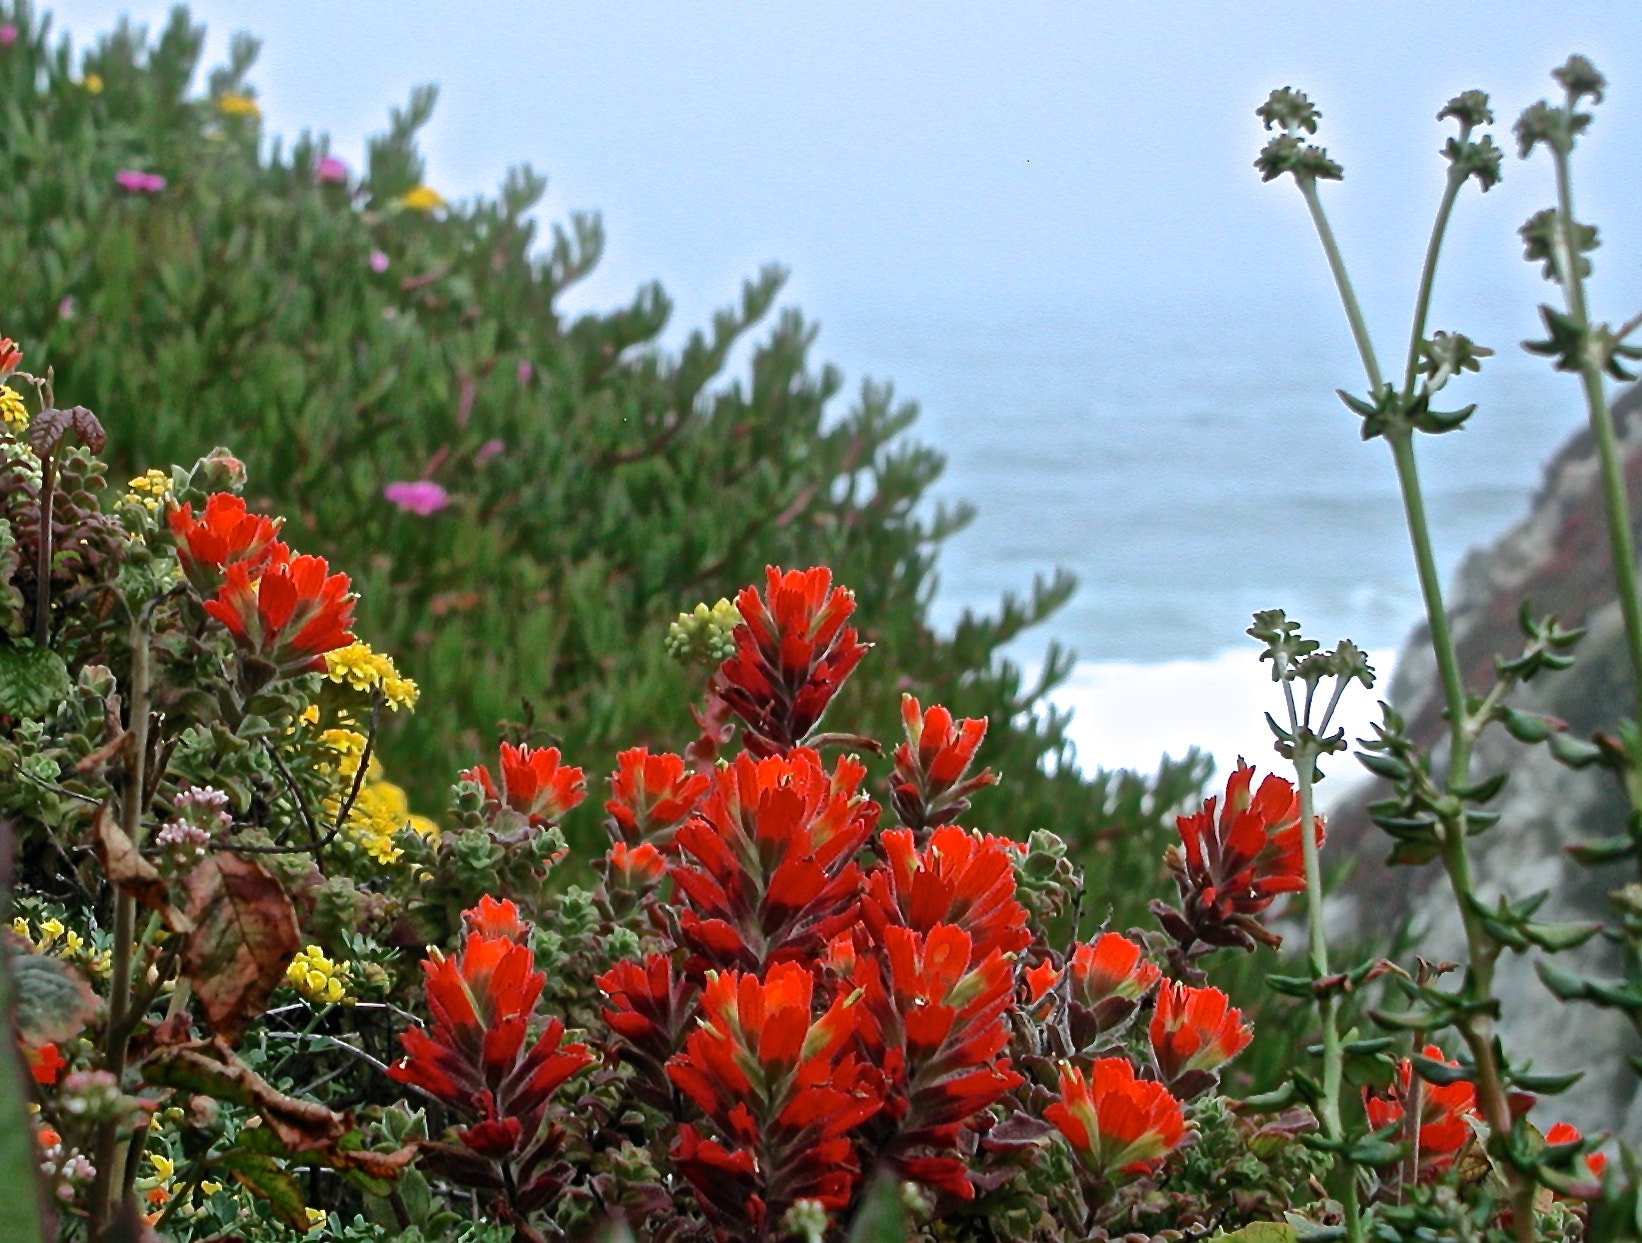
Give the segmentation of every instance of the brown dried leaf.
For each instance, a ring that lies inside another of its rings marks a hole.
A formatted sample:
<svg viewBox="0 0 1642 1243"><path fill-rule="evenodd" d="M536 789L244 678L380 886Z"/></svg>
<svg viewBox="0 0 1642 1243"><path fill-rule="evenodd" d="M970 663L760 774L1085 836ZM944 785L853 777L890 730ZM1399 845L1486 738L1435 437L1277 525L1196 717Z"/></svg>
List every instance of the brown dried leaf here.
<svg viewBox="0 0 1642 1243"><path fill-rule="evenodd" d="M182 967L214 1030L230 1042L237 1039L264 1008L301 944L293 903L277 880L256 862L230 853L213 853L187 876L187 915L194 927L183 943Z"/></svg>
<svg viewBox="0 0 1642 1243"><path fill-rule="evenodd" d="M104 803L97 812L93 828L93 843L96 855L111 883L131 895L142 905L160 913L167 927L173 932L184 933L192 928L189 918L171 904L167 884L154 865L144 858L114 816L108 803Z"/></svg>
<svg viewBox="0 0 1642 1243"><path fill-rule="evenodd" d="M340 1138L355 1128L351 1115L337 1113L318 1103L289 1096L276 1090L240 1059L223 1038L216 1038L160 1048L143 1065L143 1076L147 1084L177 1088L256 1110L284 1148L292 1152L329 1152Z"/></svg>

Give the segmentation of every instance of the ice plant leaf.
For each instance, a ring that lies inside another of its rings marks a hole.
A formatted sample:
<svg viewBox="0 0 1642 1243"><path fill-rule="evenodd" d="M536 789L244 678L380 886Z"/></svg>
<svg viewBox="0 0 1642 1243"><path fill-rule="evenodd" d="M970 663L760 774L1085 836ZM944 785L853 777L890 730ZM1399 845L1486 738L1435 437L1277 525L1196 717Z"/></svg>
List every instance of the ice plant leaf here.
<svg viewBox="0 0 1642 1243"><path fill-rule="evenodd" d="M278 881L256 862L228 853L214 853L188 874L186 914L194 927L183 942L182 967L214 1030L230 1041L238 1038L263 1010L301 944L294 907Z"/></svg>
<svg viewBox="0 0 1642 1243"><path fill-rule="evenodd" d="M0 646L0 715L26 719L42 719L70 695L72 684L62 658L48 648L10 646Z"/></svg>

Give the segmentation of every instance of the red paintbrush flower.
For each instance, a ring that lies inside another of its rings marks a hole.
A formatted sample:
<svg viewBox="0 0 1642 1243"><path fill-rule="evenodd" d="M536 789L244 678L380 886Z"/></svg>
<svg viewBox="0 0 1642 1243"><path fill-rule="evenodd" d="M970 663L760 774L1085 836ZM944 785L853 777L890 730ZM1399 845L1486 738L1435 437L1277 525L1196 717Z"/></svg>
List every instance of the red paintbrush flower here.
<svg viewBox="0 0 1642 1243"><path fill-rule="evenodd" d="M882 1132L874 1146L902 1178L921 1182L966 1201L975 1194L966 1163L957 1154L964 1127L1022 1081L1004 1054L1010 1036L1006 1015L1013 1001L1014 973L1008 958L995 948L973 969L971 937L957 926L939 925L926 934L891 925L881 947L859 945L854 954L834 953L833 962L850 962L851 980L861 995L861 1040L872 1062L882 1069L886 1086L885 1110L874 1126Z"/></svg>
<svg viewBox="0 0 1642 1243"><path fill-rule="evenodd" d="M884 863L867 875L862 914L875 939L882 943L887 926L899 925L927 933L939 924L953 924L967 931L972 941L972 959L977 963L994 950L1014 954L1030 944L1026 910L1016 899L1013 844L1002 838L980 835L951 824L935 829L922 851L917 849L913 832L903 829L885 831L880 839Z"/></svg>
<svg viewBox="0 0 1642 1243"><path fill-rule="evenodd" d="M635 748L618 754L618 768L609 778L611 797L605 804L612 840L635 845L648 841L662 847L667 846L676 827L689 815L712 782L708 774L689 771L682 757L668 753L652 755L644 748Z"/></svg>
<svg viewBox="0 0 1642 1243"><path fill-rule="evenodd" d="M666 874L666 863L659 850L648 842L631 848L625 841L617 841L607 853L607 877L613 885L629 890L647 889L660 882Z"/></svg>
<svg viewBox="0 0 1642 1243"><path fill-rule="evenodd" d="M1251 795L1252 768L1240 764L1228 781L1222 806L1212 796L1198 813L1177 819L1182 845L1170 848L1165 859L1174 874L1183 905L1179 912L1155 902L1153 908L1167 929L1185 948L1198 941L1210 945L1252 948L1256 941L1277 946L1281 939L1263 927L1258 918L1280 894L1302 890L1305 885L1297 794L1287 781L1269 774ZM1323 833L1320 819L1314 830L1320 845Z"/></svg>
<svg viewBox="0 0 1642 1243"><path fill-rule="evenodd" d="M1025 970L1028 1004L1037 1004L1059 981L1064 973L1062 969L1055 966L1054 962L1046 958L1035 966Z"/></svg>
<svg viewBox="0 0 1642 1243"><path fill-rule="evenodd" d="M562 765L558 748L533 748L503 742L499 749L500 791L486 766L478 765L462 772L459 779L479 784L484 793L487 813L494 817L508 818L508 812L535 828L557 821L586 797L583 769Z"/></svg>
<svg viewBox="0 0 1642 1243"><path fill-rule="evenodd" d="M256 578L269 563L288 561L289 550L278 538L282 520L248 512L244 500L233 493L221 492L210 495L198 520L194 518L191 502L170 510L167 520L176 542L177 555L185 575L203 599L213 597L222 584L225 571L231 564L243 564L249 577Z"/></svg>
<svg viewBox="0 0 1642 1243"><path fill-rule="evenodd" d="M203 604L206 611L227 627L242 650L274 666L282 677L327 670L323 654L349 645L355 640L348 628L352 624L353 599L346 574L331 574L324 558L301 555L289 561L270 561L256 576L244 560L228 563L217 595Z"/></svg>
<svg viewBox="0 0 1642 1243"><path fill-rule="evenodd" d="M1092 942L1075 946L1068 962L1067 1016L1068 1032L1076 1049L1089 1049L1125 1025L1138 1010L1140 1001L1162 976L1158 967L1145 958L1140 945L1115 932L1107 932Z"/></svg>
<svg viewBox="0 0 1642 1243"><path fill-rule="evenodd" d="M1480 1124L1474 1085L1462 1079L1443 1086L1416 1079L1409 1059L1400 1060L1395 1083L1383 1094L1363 1088L1363 1103L1370 1126L1377 1131L1405 1121L1407 1100L1418 1092L1418 1179L1423 1182L1435 1179L1450 1168L1461 1151L1472 1141ZM1429 1044L1422 1051L1425 1058L1457 1068L1458 1062L1446 1062L1439 1047Z"/></svg>
<svg viewBox="0 0 1642 1243"><path fill-rule="evenodd" d="M519 939L525 930L512 903L487 899L464 917L469 926L458 955L450 957L435 952L423 965L431 1029L411 1028L400 1036L406 1054L388 1070L391 1077L435 1096L465 1121L455 1129L460 1148L442 1150L452 1159L448 1172L472 1185L505 1189L515 1210L529 1212L557 1192L561 1180L546 1167L562 1145L563 1131L548 1120L547 1109L552 1092L594 1059L584 1044L562 1045L564 1023L551 1017L537 1040L526 1049L527 1029L546 977L535 969L533 951ZM490 1163L504 1163L512 1181L498 1177Z"/></svg>
<svg viewBox="0 0 1642 1243"><path fill-rule="evenodd" d="M688 1123L681 1127L672 1158L721 1227L750 1229L759 1236L798 1199L814 1199L833 1211L847 1206L859 1177L859 1164L849 1132L881 1109L877 1075L845 1047L855 1033L856 1015L852 996L837 996L819 1018L812 1018L814 979L803 964L788 962L772 965L764 982L748 972L710 973L701 1000L701 1020L667 1070L674 1083L702 1109L713 1136Z"/></svg>
<svg viewBox="0 0 1642 1243"><path fill-rule="evenodd" d="M1544 1141L1547 1146L1556 1147L1583 1143L1584 1138L1581 1132L1571 1124L1559 1121L1544 1133ZM1593 1182L1599 1183L1606 1164L1606 1156L1598 1151L1583 1154L1580 1164Z"/></svg>
<svg viewBox="0 0 1642 1243"><path fill-rule="evenodd" d="M36 1046L22 1046L25 1058L32 1077L37 1083L48 1086L56 1083L63 1068L68 1064L55 1043L46 1043Z"/></svg>
<svg viewBox="0 0 1642 1243"><path fill-rule="evenodd" d="M1137 1079L1133 1068L1125 1058L1096 1059L1087 1078L1072 1063L1062 1063L1060 1074L1061 1099L1045 1110L1044 1118L1059 1129L1082 1165L1098 1177L1118 1184L1145 1172L1182 1143L1187 1130L1181 1103L1160 1083Z"/></svg>
<svg viewBox="0 0 1642 1243"><path fill-rule="evenodd" d="M7 379L21 362L22 352L15 342L8 338L0 337L0 383Z"/></svg>
<svg viewBox="0 0 1642 1243"><path fill-rule="evenodd" d="M856 920L860 883L856 856L875 828L879 808L858 791L866 769L851 757L840 757L829 775L815 751L796 747L785 755L756 759L745 753L714 775L711 790L673 837L677 858L669 868L683 906L679 919L680 942L692 952L692 973L708 967L758 969L789 959L814 960L833 936Z"/></svg>
<svg viewBox="0 0 1642 1243"><path fill-rule="evenodd" d="M745 746L758 757L778 754L803 741L867 650L847 621L855 606L852 593L834 585L826 567L787 572L768 566L764 594L751 585L739 592L735 603L742 619L732 633L737 652L719 667L720 698L746 725Z"/></svg>
<svg viewBox="0 0 1642 1243"><path fill-rule="evenodd" d="M667 954L651 954L643 963L624 959L596 981L610 1003L601 1013L616 1038L623 1059L640 1071L638 1082L647 1100L665 1110L672 1105L671 1085L665 1066L682 1046L684 1036L695 1015L696 986L674 973L672 960Z"/></svg>
<svg viewBox="0 0 1642 1243"><path fill-rule="evenodd" d="M1072 998L1091 1010L1112 998L1134 1001L1144 996L1161 977L1160 969L1145 958L1140 945L1117 933L1108 931L1091 943L1076 945L1070 960Z"/></svg>
<svg viewBox="0 0 1642 1243"><path fill-rule="evenodd" d="M955 723L948 709L937 704L924 711L913 696L904 694L900 711L908 740L895 748L892 802L902 823L920 834L932 826L958 821L969 809L969 795L998 781L989 768L970 778L965 776L988 729L986 719L964 719Z"/></svg>
<svg viewBox="0 0 1642 1243"><path fill-rule="evenodd" d="M1252 1028L1242 1022L1241 1011L1230 1006L1227 995L1215 987L1195 988L1175 981L1165 981L1158 993L1148 1034L1160 1079L1182 1095L1194 1096L1212 1084L1214 1072L1246 1048L1253 1038Z"/></svg>

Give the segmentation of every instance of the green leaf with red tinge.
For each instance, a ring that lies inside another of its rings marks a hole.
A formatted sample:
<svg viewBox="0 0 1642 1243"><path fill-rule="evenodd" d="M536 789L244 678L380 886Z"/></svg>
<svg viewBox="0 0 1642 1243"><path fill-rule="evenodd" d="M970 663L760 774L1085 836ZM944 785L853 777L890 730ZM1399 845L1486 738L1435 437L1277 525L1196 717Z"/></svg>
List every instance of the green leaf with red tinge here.
<svg viewBox="0 0 1642 1243"><path fill-rule="evenodd" d="M214 1030L229 1041L237 1039L263 1010L301 944L294 907L279 882L256 862L228 853L214 853L188 875L186 915L194 927L183 942L182 967Z"/></svg>

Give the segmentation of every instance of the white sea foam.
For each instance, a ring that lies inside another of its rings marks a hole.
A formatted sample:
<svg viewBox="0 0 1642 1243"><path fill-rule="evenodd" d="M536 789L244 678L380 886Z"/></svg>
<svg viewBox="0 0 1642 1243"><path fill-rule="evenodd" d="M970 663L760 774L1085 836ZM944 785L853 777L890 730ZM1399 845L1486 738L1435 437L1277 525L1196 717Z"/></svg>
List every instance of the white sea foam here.
<svg viewBox="0 0 1642 1243"><path fill-rule="evenodd" d="M1262 769L1281 762L1273 751L1273 738L1263 715L1269 711L1280 721L1286 718L1280 689L1271 681L1269 664L1261 663L1248 645L1206 659L1157 662L1080 662L1067 682L1052 694L1055 705L1074 711L1069 735L1076 745L1079 766L1085 769L1126 767L1152 772L1164 754L1181 758L1195 745L1214 757L1217 773L1223 777L1241 756ZM1332 724L1345 728L1348 739L1371 736L1370 723L1379 719L1378 699L1388 683L1395 651L1385 650L1369 653L1377 678L1373 692L1354 683L1343 696ZM1344 775L1354 766L1336 759L1333 764Z"/></svg>

